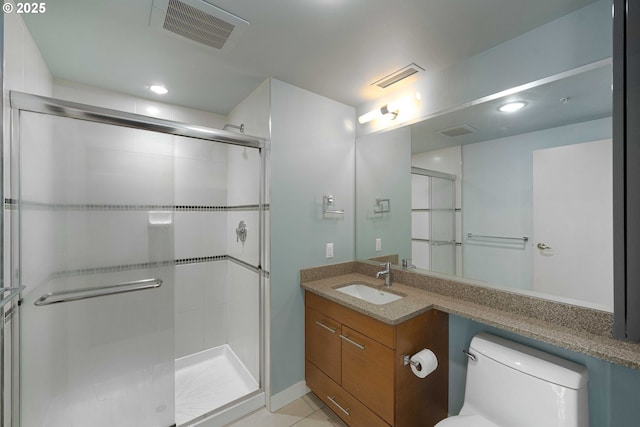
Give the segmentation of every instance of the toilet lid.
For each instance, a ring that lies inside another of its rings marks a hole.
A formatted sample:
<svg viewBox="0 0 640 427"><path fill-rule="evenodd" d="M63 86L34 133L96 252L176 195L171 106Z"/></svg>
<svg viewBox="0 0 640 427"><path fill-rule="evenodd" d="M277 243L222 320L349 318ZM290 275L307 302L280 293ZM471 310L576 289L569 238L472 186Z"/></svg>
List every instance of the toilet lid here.
<svg viewBox="0 0 640 427"><path fill-rule="evenodd" d="M459 415L457 416L450 417L437 423L435 427L501 427L496 424L479 415Z"/></svg>

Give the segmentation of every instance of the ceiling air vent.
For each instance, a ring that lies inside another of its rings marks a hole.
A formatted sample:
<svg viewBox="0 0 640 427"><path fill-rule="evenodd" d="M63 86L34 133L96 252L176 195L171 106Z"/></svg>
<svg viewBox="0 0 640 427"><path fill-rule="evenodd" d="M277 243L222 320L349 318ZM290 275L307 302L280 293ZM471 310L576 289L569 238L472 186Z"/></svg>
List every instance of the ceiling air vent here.
<svg viewBox="0 0 640 427"><path fill-rule="evenodd" d="M409 65L388 75L377 81L371 84L382 88L386 88L417 73L425 71L424 69L416 64L414 63Z"/></svg>
<svg viewBox="0 0 640 427"><path fill-rule="evenodd" d="M464 125L460 125L439 131L437 132L443 135L450 137L455 137L465 135L473 132L477 130L476 129L466 124L462 124Z"/></svg>
<svg viewBox="0 0 640 427"><path fill-rule="evenodd" d="M238 40L250 23L232 14L201 0L154 0L152 9L150 25L199 44L223 51L228 51Z"/></svg>

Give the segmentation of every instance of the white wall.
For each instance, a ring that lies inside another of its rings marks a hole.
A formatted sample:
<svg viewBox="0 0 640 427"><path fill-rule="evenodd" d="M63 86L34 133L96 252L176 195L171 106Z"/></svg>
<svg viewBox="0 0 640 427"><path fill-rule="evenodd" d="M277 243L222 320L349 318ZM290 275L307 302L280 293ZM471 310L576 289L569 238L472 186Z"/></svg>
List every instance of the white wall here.
<svg viewBox="0 0 640 427"><path fill-rule="evenodd" d="M304 303L299 281L299 270L303 268L353 260L354 254L354 140L355 113L354 108L279 81L271 79L271 216L271 388L273 394L282 392L304 381ZM337 208L344 208L345 214L336 218L322 217L322 195L328 193L334 194ZM334 243L334 259L325 259L325 245L328 241Z"/></svg>
<svg viewBox="0 0 640 427"><path fill-rule="evenodd" d="M19 14L4 14L4 90L15 90L43 96L51 96L52 90L52 76L39 50Z"/></svg>

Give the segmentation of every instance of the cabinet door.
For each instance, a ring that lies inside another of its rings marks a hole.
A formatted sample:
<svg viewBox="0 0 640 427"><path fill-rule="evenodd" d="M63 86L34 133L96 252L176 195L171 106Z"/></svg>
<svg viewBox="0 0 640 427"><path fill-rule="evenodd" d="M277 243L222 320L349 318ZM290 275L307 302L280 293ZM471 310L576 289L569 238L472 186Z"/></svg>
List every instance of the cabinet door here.
<svg viewBox="0 0 640 427"><path fill-rule="evenodd" d="M393 362L394 354L393 350L343 325L341 334L342 344L342 387L392 426L394 423L394 366Z"/></svg>
<svg viewBox="0 0 640 427"><path fill-rule="evenodd" d="M346 423L350 426L355 427L388 427L390 426L368 408L344 390L320 371L320 370L308 361L305 362L306 375L306 380L307 384L316 395L337 415Z"/></svg>
<svg viewBox="0 0 640 427"><path fill-rule="evenodd" d="M305 315L305 358L312 363L339 385L341 382L341 343L340 334L341 328L339 323L315 310L306 306Z"/></svg>

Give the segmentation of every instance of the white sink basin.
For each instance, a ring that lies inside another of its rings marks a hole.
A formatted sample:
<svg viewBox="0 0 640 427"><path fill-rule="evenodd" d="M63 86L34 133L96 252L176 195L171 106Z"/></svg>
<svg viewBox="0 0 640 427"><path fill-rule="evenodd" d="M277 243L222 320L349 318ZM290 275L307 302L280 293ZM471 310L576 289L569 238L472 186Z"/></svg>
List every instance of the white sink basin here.
<svg viewBox="0 0 640 427"><path fill-rule="evenodd" d="M361 284L351 284L335 289L338 291L374 304L379 305L386 304L401 299L403 296L398 295Z"/></svg>

